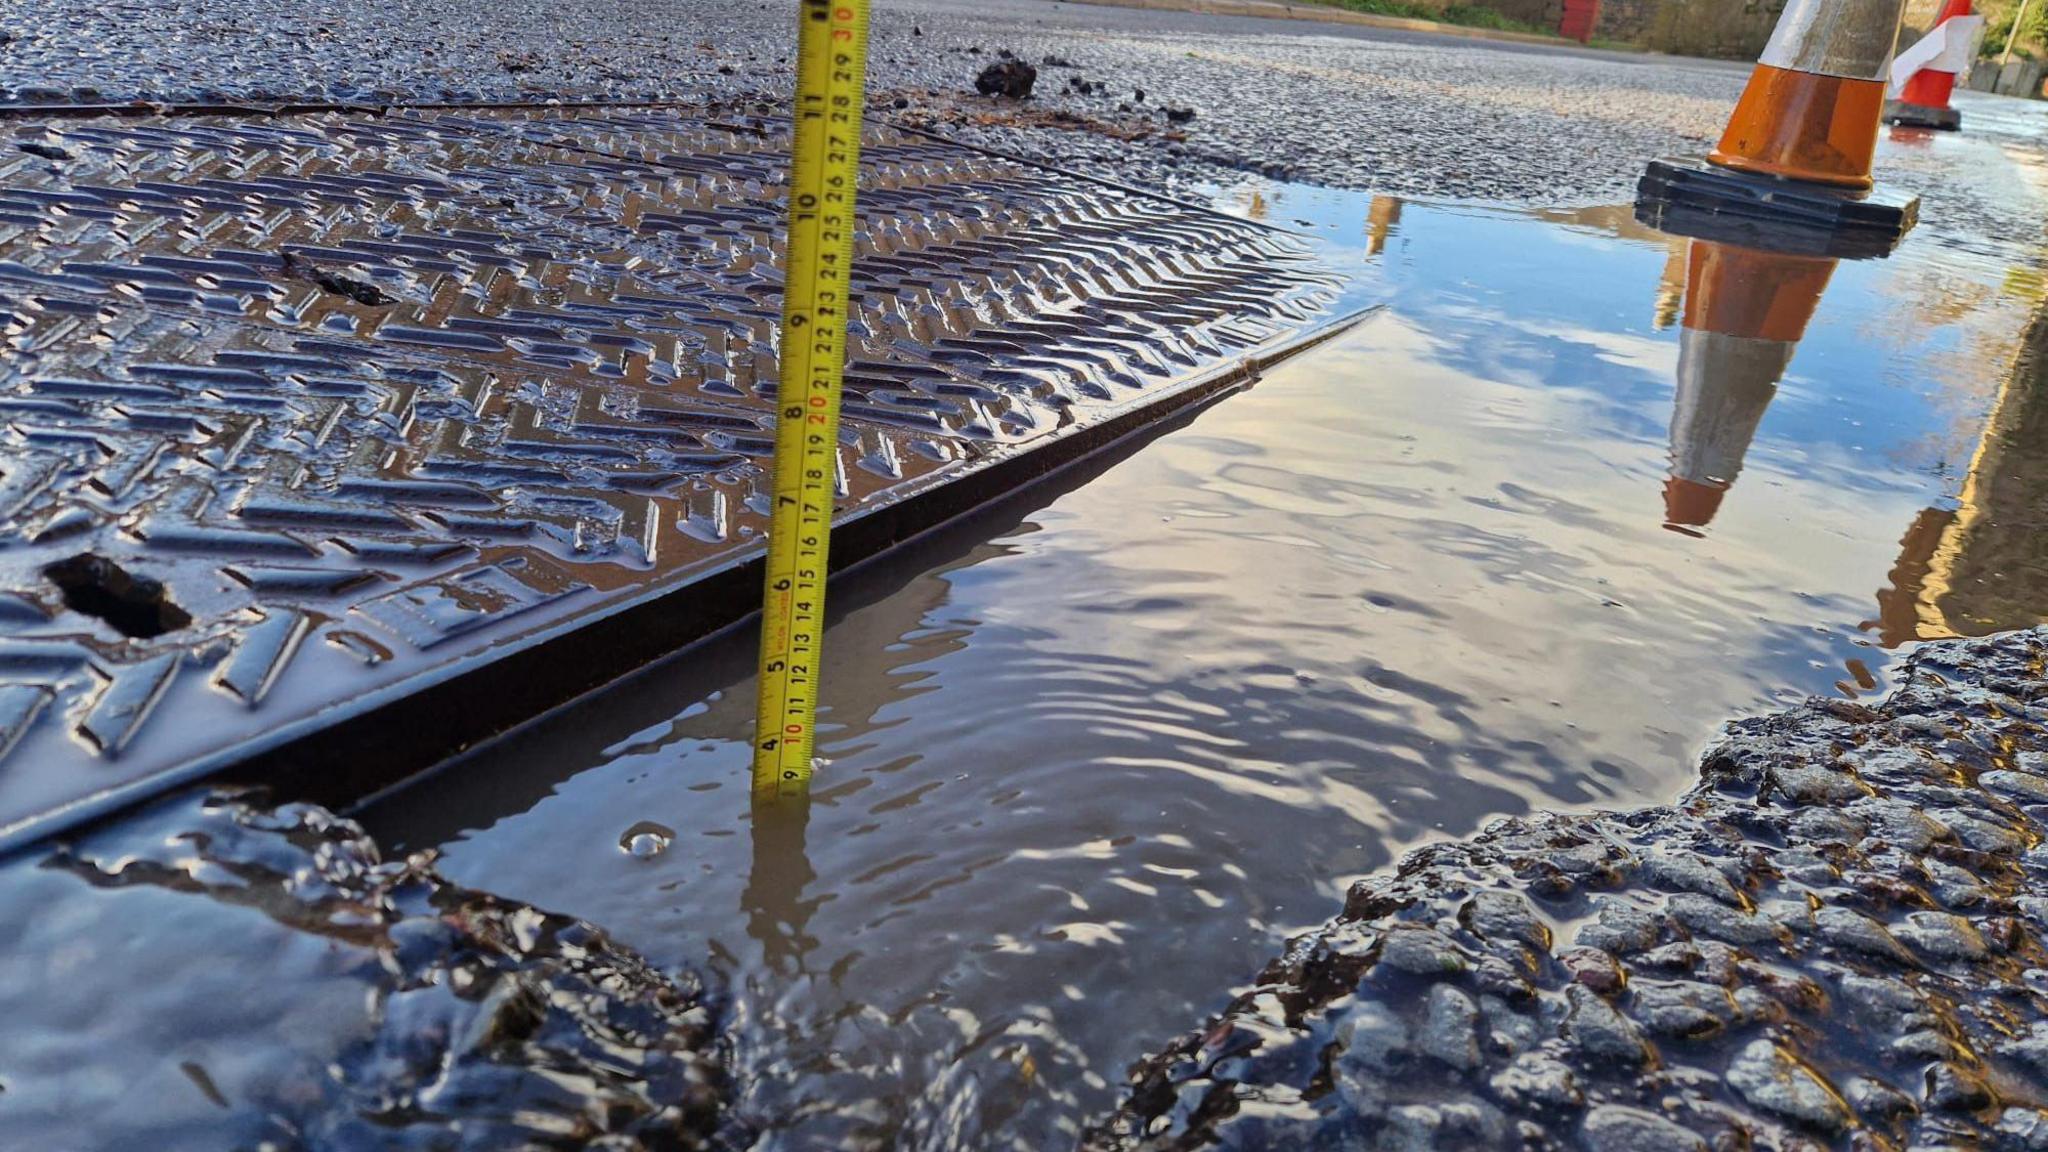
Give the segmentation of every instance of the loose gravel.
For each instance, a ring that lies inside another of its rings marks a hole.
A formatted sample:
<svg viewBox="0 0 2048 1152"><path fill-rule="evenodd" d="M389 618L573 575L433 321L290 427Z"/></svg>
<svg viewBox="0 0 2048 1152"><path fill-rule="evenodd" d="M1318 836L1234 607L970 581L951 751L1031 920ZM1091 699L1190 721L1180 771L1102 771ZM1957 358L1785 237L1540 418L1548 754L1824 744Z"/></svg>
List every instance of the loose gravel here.
<svg viewBox="0 0 2048 1152"><path fill-rule="evenodd" d="M1004 150L1153 186L1177 186L1257 174L1399 194L1555 205L1625 198L1645 156L1697 147L1718 131L1745 72L1704 62L1664 62L1344 29L1008 0L985 4L918 0L877 6L870 77L878 111ZM282 5L255 0L165 0L99 4L78 0L18 0L0 47L0 103L247 103L574 100L784 100L794 26L791 4L717 0L556 3L551 0L368 0ZM1007 49L1041 71L1029 102L977 95L973 81Z"/></svg>

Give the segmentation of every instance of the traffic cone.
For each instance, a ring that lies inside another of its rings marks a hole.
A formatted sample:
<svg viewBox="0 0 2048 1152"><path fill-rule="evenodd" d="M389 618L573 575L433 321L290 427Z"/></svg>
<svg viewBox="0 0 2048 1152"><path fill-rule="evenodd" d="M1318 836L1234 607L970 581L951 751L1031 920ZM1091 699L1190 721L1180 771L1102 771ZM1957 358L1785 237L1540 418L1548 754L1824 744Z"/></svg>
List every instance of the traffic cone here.
<svg viewBox="0 0 2048 1152"><path fill-rule="evenodd" d="M1596 28L1600 12L1600 0L1564 0L1558 30L1561 36L1583 43L1589 43Z"/></svg>
<svg viewBox="0 0 2048 1152"><path fill-rule="evenodd" d="M1696 238L1690 243L1670 444L1670 469L1664 489L1665 527L1694 536L1712 520L1741 469L1750 445L1838 262L1833 258L1769 252Z"/></svg>
<svg viewBox="0 0 2048 1152"><path fill-rule="evenodd" d="M1663 228L1669 215L1704 214L1753 221L1760 230L1780 227L1819 235L1808 247L1834 255L1878 254L1889 250L1917 219L1917 200L1875 190L1871 174L1888 73L1905 0L1789 0L1718 143L1703 162L1683 159L1652 161L1639 186L1638 215ZM1768 235L1758 236L1765 247L1783 247ZM1835 237L1845 242L1843 251L1829 250Z"/></svg>
<svg viewBox="0 0 2048 1152"><path fill-rule="evenodd" d="M1723 167L1786 179L1860 190L1872 188L1871 163L1880 124L1885 83L1903 10L1903 0L1793 0L1783 11L1721 139L1708 158Z"/></svg>
<svg viewBox="0 0 2048 1152"><path fill-rule="evenodd" d="M1884 119L1894 124L1949 130L1960 129L1960 113L1949 105L1957 74L1971 66L1983 28L1984 19L1971 13L1971 0L1949 0L1931 32L1899 55L1892 66Z"/></svg>

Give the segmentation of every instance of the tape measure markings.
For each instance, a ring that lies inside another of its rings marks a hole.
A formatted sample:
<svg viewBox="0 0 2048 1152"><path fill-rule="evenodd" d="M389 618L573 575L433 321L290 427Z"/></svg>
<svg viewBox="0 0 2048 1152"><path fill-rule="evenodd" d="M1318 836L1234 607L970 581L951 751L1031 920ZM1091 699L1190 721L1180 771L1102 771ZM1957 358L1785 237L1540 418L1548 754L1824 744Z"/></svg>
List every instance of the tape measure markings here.
<svg viewBox="0 0 2048 1152"><path fill-rule="evenodd" d="M753 785L756 795L791 798L807 795L815 750L815 722L830 532L839 465L838 428L850 294L868 23L868 0L804 0L801 8L780 356L772 509L765 577Z"/></svg>

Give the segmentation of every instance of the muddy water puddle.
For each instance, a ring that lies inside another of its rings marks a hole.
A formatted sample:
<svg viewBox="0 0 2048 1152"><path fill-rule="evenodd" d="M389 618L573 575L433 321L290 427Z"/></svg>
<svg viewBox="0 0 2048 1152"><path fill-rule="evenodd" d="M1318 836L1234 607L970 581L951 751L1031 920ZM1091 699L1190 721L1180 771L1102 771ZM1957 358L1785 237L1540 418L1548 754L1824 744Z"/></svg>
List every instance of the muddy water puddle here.
<svg viewBox="0 0 2048 1152"><path fill-rule="evenodd" d="M747 794L752 654L744 636L713 643L493 745L362 814L388 846L436 849L454 881L597 922L660 965L704 965L730 985L747 1111L771 1147L1052 1148L1111 1105L1128 1062L1224 1001L1290 934L1332 913L1347 883L1416 844L1534 808L1624 806L1672 795L1721 721L1808 695L1879 692L1900 643L2048 619L2048 567L2030 539L2048 477L2031 431L2043 402L2023 348L2043 294L2039 268L1918 236L1889 261L1781 260L1644 231L1620 208L1519 215L1263 184L1218 190L1219 203L1318 236L1376 313L1346 336L1270 370L1254 389L844 582L829 637L818 791L807 812L755 818Z"/></svg>

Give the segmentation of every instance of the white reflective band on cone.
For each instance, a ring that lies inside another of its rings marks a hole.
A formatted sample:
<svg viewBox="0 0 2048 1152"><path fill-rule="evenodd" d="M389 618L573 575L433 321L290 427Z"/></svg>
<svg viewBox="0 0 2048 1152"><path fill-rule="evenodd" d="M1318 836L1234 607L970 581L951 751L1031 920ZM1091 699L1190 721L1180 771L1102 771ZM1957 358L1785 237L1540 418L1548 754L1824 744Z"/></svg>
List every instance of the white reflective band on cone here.
<svg viewBox="0 0 2048 1152"><path fill-rule="evenodd" d="M1888 95L1896 98L1913 75L1928 70L1960 75L1968 72L1975 57L1977 43L1983 31L1984 18L1978 14L1951 18L1940 23L1926 36L1898 55L1891 68Z"/></svg>
<svg viewBox="0 0 2048 1152"><path fill-rule="evenodd" d="M1764 65L1800 72L1871 81L1885 81L1903 13L1902 0L1789 0L1758 62Z"/></svg>
<svg viewBox="0 0 2048 1152"><path fill-rule="evenodd" d="M1670 440L1671 471L1675 476L1701 483L1731 484L1740 471L1746 454L1796 346L1791 343L1736 336L1687 328L1682 330Z"/></svg>

